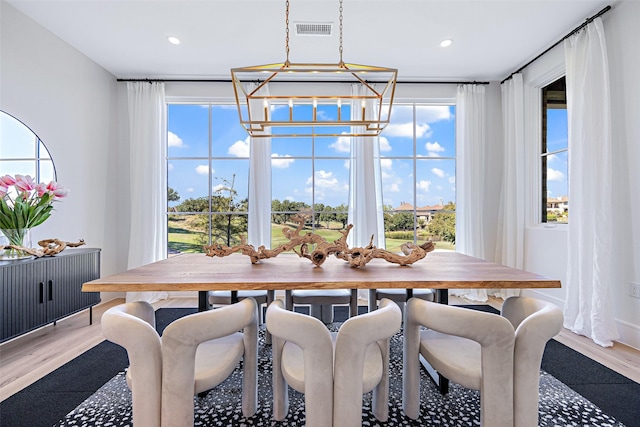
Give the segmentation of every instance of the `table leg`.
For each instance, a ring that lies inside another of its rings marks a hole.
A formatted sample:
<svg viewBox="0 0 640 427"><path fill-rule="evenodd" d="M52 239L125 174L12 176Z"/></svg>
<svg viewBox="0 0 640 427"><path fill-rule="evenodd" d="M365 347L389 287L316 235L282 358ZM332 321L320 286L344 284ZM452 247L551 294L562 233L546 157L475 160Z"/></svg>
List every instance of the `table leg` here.
<svg viewBox="0 0 640 427"><path fill-rule="evenodd" d="M198 310L199 312L203 311L207 311L211 308L210 307L208 296L208 291L198 291Z"/></svg>
<svg viewBox="0 0 640 427"><path fill-rule="evenodd" d="M231 293L230 297L231 301L230 300L231 304L234 304L238 302L239 301L238 296L238 291L236 290L232 290Z"/></svg>

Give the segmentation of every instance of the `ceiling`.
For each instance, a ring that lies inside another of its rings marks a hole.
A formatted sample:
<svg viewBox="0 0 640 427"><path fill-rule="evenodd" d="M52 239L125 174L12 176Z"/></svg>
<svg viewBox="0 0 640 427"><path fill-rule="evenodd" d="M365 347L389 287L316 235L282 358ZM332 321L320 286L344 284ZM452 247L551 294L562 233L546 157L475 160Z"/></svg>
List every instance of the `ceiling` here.
<svg viewBox="0 0 640 427"><path fill-rule="evenodd" d="M10 4L119 78L163 78L167 79L230 78L230 68L285 61L285 0L5 0ZM398 80L467 81L502 80L615 0L365 0L343 0L343 58L345 62L398 68ZM290 61L298 63L336 63L339 59L339 0L290 0ZM334 23L332 36L302 36L293 34L296 22ZM182 43L176 46L166 42L169 35L177 36ZM448 49L438 46L443 39L453 39L453 44Z"/></svg>

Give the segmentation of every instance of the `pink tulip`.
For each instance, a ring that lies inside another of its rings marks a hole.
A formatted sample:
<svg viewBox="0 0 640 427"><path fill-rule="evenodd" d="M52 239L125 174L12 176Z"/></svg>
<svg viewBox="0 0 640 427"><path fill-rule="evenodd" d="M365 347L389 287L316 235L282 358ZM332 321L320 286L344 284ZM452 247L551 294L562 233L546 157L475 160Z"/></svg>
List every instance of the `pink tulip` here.
<svg viewBox="0 0 640 427"><path fill-rule="evenodd" d="M0 182L1 182L7 187L14 185L16 182L14 178L9 175L4 175L6 176L0 177Z"/></svg>
<svg viewBox="0 0 640 427"><path fill-rule="evenodd" d="M36 185L36 188L37 196L41 198L44 194L48 193L49 191L47 187L48 186L43 183L40 183Z"/></svg>
<svg viewBox="0 0 640 427"><path fill-rule="evenodd" d="M28 192L34 189L36 185L30 175L23 176L23 175L16 174L16 179L15 186L17 190L24 192Z"/></svg>
<svg viewBox="0 0 640 427"><path fill-rule="evenodd" d="M0 198L2 198L7 194L8 190L8 186L4 184L4 183L0 178Z"/></svg>
<svg viewBox="0 0 640 427"><path fill-rule="evenodd" d="M63 187L59 187L53 191L54 199L63 198L67 196L69 194L70 190Z"/></svg>

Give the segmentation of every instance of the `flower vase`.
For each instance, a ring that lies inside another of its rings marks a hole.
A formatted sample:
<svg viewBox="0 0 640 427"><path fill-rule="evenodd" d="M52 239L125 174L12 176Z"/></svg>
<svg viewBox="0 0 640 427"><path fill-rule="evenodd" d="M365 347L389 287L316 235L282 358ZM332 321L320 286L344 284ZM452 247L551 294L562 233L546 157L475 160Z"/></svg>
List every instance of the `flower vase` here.
<svg viewBox="0 0 640 427"><path fill-rule="evenodd" d="M21 229L0 229L0 246L5 246L9 245L18 246L26 248L31 248L31 229L27 228ZM32 255L20 249L10 248L4 248L4 250L0 250L0 260L12 260L32 257Z"/></svg>

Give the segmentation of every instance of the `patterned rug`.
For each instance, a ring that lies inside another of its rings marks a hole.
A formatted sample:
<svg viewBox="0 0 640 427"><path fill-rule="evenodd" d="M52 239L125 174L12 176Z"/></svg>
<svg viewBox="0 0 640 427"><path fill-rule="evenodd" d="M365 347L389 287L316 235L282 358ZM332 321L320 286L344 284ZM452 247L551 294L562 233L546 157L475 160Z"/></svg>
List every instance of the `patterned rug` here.
<svg viewBox="0 0 640 427"><path fill-rule="evenodd" d="M479 392L467 389L451 382L450 391L446 396L441 395L424 370L421 370L421 416L415 421L406 417L402 411L402 334L397 334L391 339L390 380L390 415L387 423L378 422L371 412L371 393L363 395L363 426L434 426L445 427L478 426L480 417ZM241 369L237 368L227 380L201 397L194 397L195 413L195 426L303 426L305 421L304 395L290 389L290 408L288 416L284 422L272 421L271 368L271 347L264 344L264 328L259 333L258 411L252 418L243 418L241 411ZM607 415L589 401L547 373L541 370L540 386L539 427L561 426L624 427L622 423ZM123 371L112 379L65 417L55 426L132 426L131 394L127 387ZM330 329L337 330L339 323L329 325Z"/></svg>

